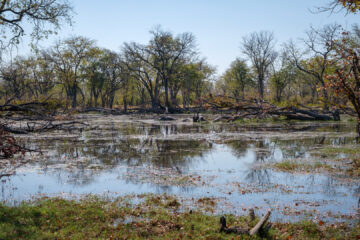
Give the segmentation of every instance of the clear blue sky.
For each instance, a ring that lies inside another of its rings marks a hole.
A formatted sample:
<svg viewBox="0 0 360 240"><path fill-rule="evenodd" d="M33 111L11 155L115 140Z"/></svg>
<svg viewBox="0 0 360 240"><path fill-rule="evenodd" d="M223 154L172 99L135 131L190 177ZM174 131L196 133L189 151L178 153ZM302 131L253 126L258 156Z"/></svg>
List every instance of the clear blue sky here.
<svg viewBox="0 0 360 240"><path fill-rule="evenodd" d="M98 45L118 51L123 42L133 41L145 43L150 39L149 30L156 25L161 24L165 30L169 30L175 34L183 32L191 32L196 36L199 49L202 55L207 58L209 63L217 67L219 75L229 66L230 62L241 55L240 46L242 37L254 31L267 30L273 31L276 37L278 45L292 38L295 40L304 36L304 32L311 25L316 27L335 22L348 26L360 21L360 15L345 15L344 13L332 14L326 13L314 14L309 11L317 6L324 6L332 0L194 0L73 0L76 15L74 17L74 28L64 27L58 36L51 38L42 44L47 45L55 39L67 37L71 35L81 35L97 40Z"/></svg>

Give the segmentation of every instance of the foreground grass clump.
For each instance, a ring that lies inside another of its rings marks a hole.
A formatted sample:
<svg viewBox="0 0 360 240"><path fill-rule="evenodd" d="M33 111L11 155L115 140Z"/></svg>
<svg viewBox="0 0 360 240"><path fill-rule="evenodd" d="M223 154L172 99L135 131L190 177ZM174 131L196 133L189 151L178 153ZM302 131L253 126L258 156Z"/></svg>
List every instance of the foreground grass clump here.
<svg viewBox="0 0 360 240"><path fill-rule="evenodd" d="M219 232L219 216L208 215L198 211L177 211L181 204L178 199L164 195L142 196L139 204L133 205L130 197L107 201L94 197L89 197L80 201L64 200L59 198L45 199L31 203L25 203L16 207L0 205L0 239L261 239L260 235L255 237L230 235ZM353 239L360 236L359 227L354 231L345 226L337 228L335 224L327 227L311 222L306 222L295 224L275 224L267 235L261 236L267 239L312 239L323 238L328 239L339 236L343 239ZM250 223L248 217L239 217L227 215L228 224L242 226L247 225L251 227L255 225L257 220Z"/></svg>

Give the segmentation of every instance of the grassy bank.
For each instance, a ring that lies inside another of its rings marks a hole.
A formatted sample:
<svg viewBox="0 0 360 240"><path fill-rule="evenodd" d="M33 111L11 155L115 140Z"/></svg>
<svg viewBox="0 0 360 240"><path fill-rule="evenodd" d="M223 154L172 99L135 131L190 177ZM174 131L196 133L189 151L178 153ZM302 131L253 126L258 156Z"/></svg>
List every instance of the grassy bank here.
<svg viewBox="0 0 360 240"><path fill-rule="evenodd" d="M121 198L109 201L94 197L88 197L80 201L66 200L57 198L45 199L30 203L24 203L16 207L0 205L0 239L240 239L237 235L229 235L219 232L219 216L208 215L195 210L191 212L187 211L183 212L177 210L181 203L176 198L164 195L159 196L151 195L141 196L138 204L131 204L131 197ZM245 236L241 239L335 239L357 239L360 235L360 225L351 228L344 224L333 224L327 226L320 222L306 221L294 224L273 223L273 227L267 235L253 237ZM253 227L257 221L250 222L247 216L240 217L227 215L228 225L246 226Z"/></svg>

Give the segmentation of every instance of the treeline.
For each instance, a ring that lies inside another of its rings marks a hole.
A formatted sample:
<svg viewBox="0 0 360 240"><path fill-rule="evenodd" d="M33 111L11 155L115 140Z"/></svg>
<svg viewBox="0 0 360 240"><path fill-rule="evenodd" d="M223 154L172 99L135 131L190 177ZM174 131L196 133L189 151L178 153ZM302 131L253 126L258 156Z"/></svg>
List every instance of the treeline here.
<svg viewBox="0 0 360 240"><path fill-rule="evenodd" d="M229 68L216 83L216 88L220 94L238 99L254 96L258 98L277 103L297 103L315 105L322 105L325 110L332 105L345 107L350 99L347 94L359 97L359 84L354 77L357 72L356 68L359 67L357 60L358 50L360 46L360 30L356 24L351 31L345 31L340 25L332 24L317 29L312 28L306 32L306 37L296 45L293 40L280 45L280 50L276 50L274 35L270 32L257 32L243 38L241 47L244 58L235 59ZM347 77L342 85L340 79L335 76L337 71L343 72ZM347 53L339 51L344 48L349 49ZM351 64L343 60L350 60ZM356 53L351 57L351 52ZM351 73L352 69L356 72Z"/></svg>
<svg viewBox="0 0 360 240"><path fill-rule="evenodd" d="M285 105L290 104L321 105L325 110L334 105L344 107L350 106L360 109L359 90L360 86L358 57L360 45L360 31L357 25L350 31L345 31L340 25L332 24L318 29L312 28L306 32L306 38L296 45L292 40L277 47L274 34L266 31L252 33L242 39L241 48L242 58L236 58L222 76L216 77L214 68L201 58L196 46L195 37L190 33L175 35L158 27L150 31L151 38L147 45L133 42L122 44L121 51L116 52L98 47L94 41L83 37L73 37L57 42L48 49L40 50L28 57L19 57L0 66L1 78L1 94L3 100L13 99L21 102L52 99L61 103L65 108L88 107L120 107L126 112L129 105L159 110L183 108L188 109L193 106L202 106L204 102L209 102L214 95L234 98L234 104L245 99L255 99L259 101L267 101Z"/></svg>
<svg viewBox="0 0 360 240"><path fill-rule="evenodd" d="M7 63L2 64L0 68L1 76L1 95L3 100L31 101L35 100L50 101L48 100L59 101L65 108L88 107L105 107L112 108L116 105L121 105L126 112L128 105L135 106L150 107L154 110L169 108L188 107L195 104L201 104L201 97L213 90L210 80L215 72L214 68L201 58L196 48L196 42L194 36L189 33L183 33L176 36L169 32L157 27L149 33L152 37L148 44L126 43L122 46L120 53L98 47L93 40L78 36L59 41L49 48L44 50L37 50L35 54L28 57L19 57Z"/></svg>

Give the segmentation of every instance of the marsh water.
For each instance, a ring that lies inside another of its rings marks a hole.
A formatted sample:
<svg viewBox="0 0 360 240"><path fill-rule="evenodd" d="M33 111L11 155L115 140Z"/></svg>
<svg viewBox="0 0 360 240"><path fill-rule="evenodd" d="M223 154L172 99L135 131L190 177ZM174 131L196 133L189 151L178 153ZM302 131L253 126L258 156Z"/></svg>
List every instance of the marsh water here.
<svg viewBox="0 0 360 240"><path fill-rule="evenodd" d="M80 132L55 132L26 135L20 136L20 141L29 147L43 150L43 155L33 154L25 157L28 162L12 170L16 174L1 179L1 187L0 200L10 204L16 204L22 201L45 196L60 196L68 198L76 198L89 194L113 197L133 195L135 200L139 194L172 194L183 200L182 210L203 207L198 200L204 198L212 199L216 202L211 211L218 213L246 214L248 208L254 207L258 213L263 213L269 208L273 209L272 219L280 221L293 221L310 218L318 218L327 221L342 221L356 218L360 195L360 180L329 172L312 170L299 172L295 171L288 172L274 169L271 164L287 160L328 162L331 166L337 167L336 162L320 154L323 148L347 146L355 147L359 146L354 124L348 123L256 123L252 124L226 123L198 123L186 122L182 120L191 116L176 116L177 121L158 121L156 116L148 115L140 116L116 116L80 115L79 118L89 123L91 127ZM347 156L335 156L335 158L343 158Z"/></svg>

